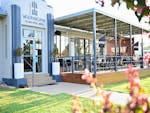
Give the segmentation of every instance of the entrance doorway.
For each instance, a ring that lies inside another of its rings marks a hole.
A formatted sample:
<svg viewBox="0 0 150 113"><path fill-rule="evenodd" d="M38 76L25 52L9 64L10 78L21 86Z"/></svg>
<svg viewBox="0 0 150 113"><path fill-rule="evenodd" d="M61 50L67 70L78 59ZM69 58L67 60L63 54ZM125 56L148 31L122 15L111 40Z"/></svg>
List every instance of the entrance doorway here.
<svg viewBox="0 0 150 113"><path fill-rule="evenodd" d="M27 73L38 73L42 72L42 32L40 31L35 30L23 29L23 41L24 57L24 72Z"/></svg>

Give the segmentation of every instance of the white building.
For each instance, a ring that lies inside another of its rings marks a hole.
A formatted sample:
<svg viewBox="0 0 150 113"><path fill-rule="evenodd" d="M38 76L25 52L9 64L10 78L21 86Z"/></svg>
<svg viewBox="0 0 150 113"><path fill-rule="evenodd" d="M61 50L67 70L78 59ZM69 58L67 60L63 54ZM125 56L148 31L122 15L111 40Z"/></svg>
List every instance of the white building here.
<svg viewBox="0 0 150 113"><path fill-rule="evenodd" d="M25 76L33 74L46 74L51 73L51 71L49 63L51 59L48 55L52 52L53 44L53 38L54 28L53 21L54 23L53 15L53 11L51 6L48 6L45 0L0 0L0 81L2 81L2 78L6 78L11 80L15 78L14 69L14 65L17 61L16 52L16 48L20 47L24 49L24 53L23 57L19 62L25 63L24 64L24 74Z"/></svg>

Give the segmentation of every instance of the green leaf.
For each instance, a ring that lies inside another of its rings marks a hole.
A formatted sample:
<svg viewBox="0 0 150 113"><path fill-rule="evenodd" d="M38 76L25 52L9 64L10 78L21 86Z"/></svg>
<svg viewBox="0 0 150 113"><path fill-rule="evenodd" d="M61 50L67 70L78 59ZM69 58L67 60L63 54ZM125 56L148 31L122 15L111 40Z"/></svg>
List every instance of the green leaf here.
<svg viewBox="0 0 150 113"><path fill-rule="evenodd" d="M141 6L146 6L145 1L146 0L136 0L138 1L138 5Z"/></svg>
<svg viewBox="0 0 150 113"><path fill-rule="evenodd" d="M134 5L134 0L124 0L126 3L128 9L132 8Z"/></svg>
<svg viewBox="0 0 150 113"><path fill-rule="evenodd" d="M147 7L144 7L143 10L143 14L144 16L148 16L150 13L150 9L147 5Z"/></svg>

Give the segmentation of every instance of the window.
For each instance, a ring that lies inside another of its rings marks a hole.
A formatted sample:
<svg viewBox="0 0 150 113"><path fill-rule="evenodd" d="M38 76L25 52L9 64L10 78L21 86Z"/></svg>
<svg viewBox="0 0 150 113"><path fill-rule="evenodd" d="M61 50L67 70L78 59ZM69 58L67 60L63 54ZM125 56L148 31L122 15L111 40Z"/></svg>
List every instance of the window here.
<svg viewBox="0 0 150 113"><path fill-rule="evenodd" d="M28 37L26 38L30 37L34 37L34 33L33 30L25 29L23 29L23 37Z"/></svg>

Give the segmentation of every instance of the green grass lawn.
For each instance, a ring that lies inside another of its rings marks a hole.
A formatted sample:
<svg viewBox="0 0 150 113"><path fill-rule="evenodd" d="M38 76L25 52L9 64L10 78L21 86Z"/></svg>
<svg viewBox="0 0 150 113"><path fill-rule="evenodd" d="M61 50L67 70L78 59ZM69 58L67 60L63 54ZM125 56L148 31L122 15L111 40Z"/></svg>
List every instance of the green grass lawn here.
<svg viewBox="0 0 150 113"><path fill-rule="evenodd" d="M0 88L0 113L71 113L71 110L72 96L67 94L62 94L52 95L41 93L35 92L25 89L4 89ZM124 92L128 92L127 91L128 82L124 82L120 83L117 83L113 84L105 85L105 89L108 90ZM99 107L95 107L92 100L83 98L80 98L81 103L82 101L83 107L84 108L86 108L89 113L91 113L91 111L98 111ZM150 77L146 77L141 79L141 83L143 87L147 88L147 93L150 97L150 85L149 80L150 82Z"/></svg>
<svg viewBox="0 0 150 113"><path fill-rule="evenodd" d="M0 113L71 113L71 109L72 97L71 95L63 94L52 95L40 93L34 92L29 90L21 89L1 89L0 87ZM80 98L80 99L83 104L84 108L87 108L89 112L90 111L94 108L93 105L93 101L88 99L82 98ZM97 108L93 110L98 110L98 108Z"/></svg>
<svg viewBox="0 0 150 113"><path fill-rule="evenodd" d="M129 84L128 82L118 82L120 83L116 83L104 85L104 88L107 90L117 91L122 92L128 92L127 87ZM150 97L150 77L146 77L141 79L141 83L142 87L146 88L147 92L146 92Z"/></svg>

